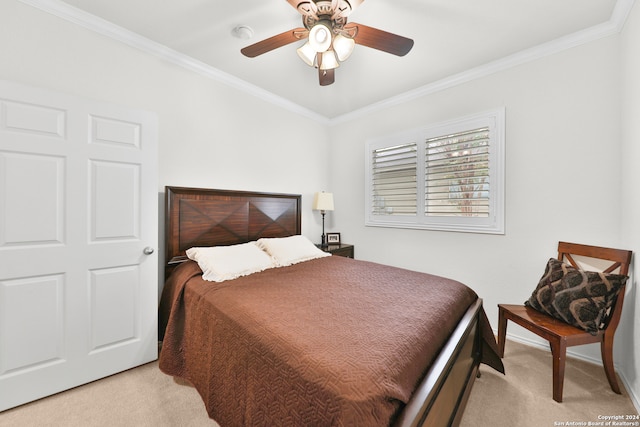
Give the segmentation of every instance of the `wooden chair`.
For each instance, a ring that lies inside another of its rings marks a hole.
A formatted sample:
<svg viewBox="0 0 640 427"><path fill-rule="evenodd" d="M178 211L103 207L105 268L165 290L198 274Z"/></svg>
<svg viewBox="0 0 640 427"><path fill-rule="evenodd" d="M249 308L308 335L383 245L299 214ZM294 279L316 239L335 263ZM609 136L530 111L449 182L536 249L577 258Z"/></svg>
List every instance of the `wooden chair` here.
<svg viewBox="0 0 640 427"><path fill-rule="evenodd" d="M613 343L615 331L620 321L625 290L623 286L614 304L607 325L595 335L589 333L524 305L513 305L499 304L498 344L500 357L504 356L507 321L510 320L549 341L553 359L553 399L558 402L562 402L566 352L566 347L601 342L601 352L605 373L612 389L615 393L620 394L620 389L618 384L613 362ZM578 265L572 255L613 262L603 272L612 273L619 269L618 274L627 275L632 255L632 251L569 243L559 241L558 250L558 260L567 262L579 269Z"/></svg>

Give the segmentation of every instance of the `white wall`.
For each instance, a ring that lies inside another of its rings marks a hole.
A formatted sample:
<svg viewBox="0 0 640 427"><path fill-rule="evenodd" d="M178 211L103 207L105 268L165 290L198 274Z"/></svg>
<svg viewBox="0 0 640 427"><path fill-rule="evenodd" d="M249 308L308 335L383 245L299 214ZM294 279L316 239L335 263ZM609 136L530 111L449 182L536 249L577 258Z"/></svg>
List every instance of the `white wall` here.
<svg viewBox="0 0 640 427"><path fill-rule="evenodd" d="M622 96L622 155L620 163L622 173L621 184L623 197L621 206L622 244L636 251L640 250L640 198L638 194L638 183L640 183L640 171L637 167L640 163L640 79L640 31L640 6L636 3L622 33L622 62L621 66ZM620 344L618 353L627 361L623 365L622 374L631 389L635 390L636 408L640 397L640 293L637 288L638 284L639 253L634 254L632 282L627 291L623 315L616 339Z"/></svg>
<svg viewBox="0 0 640 427"><path fill-rule="evenodd" d="M313 213L311 207L313 193L327 188L328 172L327 131L324 126L190 71L166 62L54 16L14 0L3 0L0 4L0 78L98 100L156 112L159 120L159 192L164 192L164 185L263 191L303 194L303 234L319 242L320 232L320 216Z"/></svg>
<svg viewBox="0 0 640 427"><path fill-rule="evenodd" d="M640 114L639 46L640 14L636 6L623 34L594 42L329 128L129 47L13 0L0 1L0 78L156 112L160 123L159 193L165 185L194 186L297 193L303 194L303 233L315 239L320 233L320 219L310 211L312 192L323 189L335 192L336 210L327 216L327 229L341 232L344 241L356 244L356 257L451 277L470 285L483 299L494 328L497 322L497 302L523 302L534 288L548 257L554 256L558 239L640 250L640 202L636 194L637 172L634 167L640 160L640 127L637 118ZM506 234L501 236L364 227L364 149L365 139L505 105L507 109ZM634 349L640 347L640 328L636 308L640 298L632 285L625 307L625 318L616 338L616 363L635 396L640 396L640 358ZM597 347L580 352L586 358L599 358ZM529 338L524 331L511 324L508 332Z"/></svg>
<svg viewBox="0 0 640 427"><path fill-rule="evenodd" d="M620 182L620 115L617 37L611 37L508 70L331 128L332 169L331 173L336 200L335 221L345 240L356 243L358 257L440 274L461 280L478 291L484 299L489 316L496 323L498 302L522 302L529 296L543 272L547 258L556 255L557 240L564 240L615 246L620 243L619 207L621 202ZM498 106L506 106L506 235L497 235L364 227L364 144L369 138L490 109Z"/></svg>
<svg viewBox="0 0 640 427"><path fill-rule="evenodd" d="M438 274L459 280L473 288L484 300L485 309L492 324L497 328L497 303L522 303L530 296L543 272L547 259L556 255L557 242L561 240L640 250L639 241L625 238L627 230L621 226L621 207L623 203L621 162L622 158L620 52L620 36L612 36L525 64L336 126L331 129L331 185L335 192L335 230L342 232L343 240L356 244L356 257ZM506 106L506 235L497 235L364 227L364 147L366 139L491 109ZM616 363L625 374L633 362L623 356L623 348L634 345L629 330L618 333L615 353ZM600 360L599 346L572 347L572 352L588 359ZM510 322L507 333L542 344L542 340ZM633 100L637 119L637 97ZM638 210L637 194L633 206ZM637 385L635 395L640 395Z"/></svg>

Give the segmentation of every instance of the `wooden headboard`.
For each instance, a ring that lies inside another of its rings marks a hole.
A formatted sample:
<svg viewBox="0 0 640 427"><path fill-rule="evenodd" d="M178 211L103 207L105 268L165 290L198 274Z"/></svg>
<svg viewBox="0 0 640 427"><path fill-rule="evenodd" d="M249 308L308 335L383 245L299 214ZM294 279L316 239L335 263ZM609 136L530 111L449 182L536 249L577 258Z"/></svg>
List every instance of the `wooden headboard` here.
<svg viewBox="0 0 640 427"><path fill-rule="evenodd" d="M165 279L176 266L187 259L185 253L187 249L198 246L203 247L244 243L266 237L285 237L301 233L301 195L224 190L177 187L166 186L165 191L165 224L166 256Z"/></svg>

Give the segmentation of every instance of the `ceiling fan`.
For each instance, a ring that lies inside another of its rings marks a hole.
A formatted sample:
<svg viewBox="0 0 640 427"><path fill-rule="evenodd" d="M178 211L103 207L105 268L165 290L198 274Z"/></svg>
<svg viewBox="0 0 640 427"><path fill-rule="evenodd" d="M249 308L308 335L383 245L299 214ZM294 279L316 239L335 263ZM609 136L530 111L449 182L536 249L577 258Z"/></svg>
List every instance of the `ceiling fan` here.
<svg viewBox="0 0 640 427"><path fill-rule="evenodd" d="M365 0L287 0L302 16L304 28L296 28L271 37L241 49L241 53L252 58L307 37L307 42L297 50L298 54L305 63L318 69L320 86L326 86L335 82L335 69L350 56L356 43L362 45L399 56L404 56L410 51L414 44L413 40L378 29L355 23L347 23L347 16Z"/></svg>

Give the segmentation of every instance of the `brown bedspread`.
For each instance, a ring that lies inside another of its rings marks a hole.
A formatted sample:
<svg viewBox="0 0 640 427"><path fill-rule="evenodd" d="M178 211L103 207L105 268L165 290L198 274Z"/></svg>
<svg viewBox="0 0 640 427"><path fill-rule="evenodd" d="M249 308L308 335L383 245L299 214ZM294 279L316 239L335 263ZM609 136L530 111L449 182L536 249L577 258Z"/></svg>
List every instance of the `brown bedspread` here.
<svg viewBox="0 0 640 427"><path fill-rule="evenodd" d="M167 325L160 357L160 367L163 372L189 380L202 396L209 415L222 426L388 426L404 405L464 313L477 296L471 289L453 280L373 263L334 256L309 261L287 267L272 269L223 283L203 282L198 264L191 261L179 266L166 283L160 307L161 331Z"/></svg>

